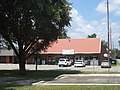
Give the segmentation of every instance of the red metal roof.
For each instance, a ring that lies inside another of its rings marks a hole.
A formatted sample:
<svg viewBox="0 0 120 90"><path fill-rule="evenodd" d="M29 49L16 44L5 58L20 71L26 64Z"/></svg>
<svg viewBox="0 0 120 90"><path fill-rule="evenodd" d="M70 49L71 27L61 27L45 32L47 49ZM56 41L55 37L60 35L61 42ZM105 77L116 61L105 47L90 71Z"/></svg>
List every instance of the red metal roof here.
<svg viewBox="0 0 120 90"><path fill-rule="evenodd" d="M101 39L99 38L82 38L80 39L58 39L58 41L56 42L47 49L47 52L43 52L43 53L50 54L59 54L57 53L61 54L63 51L64 50L73 50L75 54L80 53L78 54L82 53L80 54L85 54L100 53L101 51Z"/></svg>

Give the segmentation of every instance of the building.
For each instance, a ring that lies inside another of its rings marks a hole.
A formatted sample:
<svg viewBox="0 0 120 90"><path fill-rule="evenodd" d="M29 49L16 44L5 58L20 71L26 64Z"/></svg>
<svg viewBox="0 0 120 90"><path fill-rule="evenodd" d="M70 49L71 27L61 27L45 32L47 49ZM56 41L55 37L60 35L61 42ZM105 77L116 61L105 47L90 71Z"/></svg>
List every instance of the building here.
<svg viewBox="0 0 120 90"><path fill-rule="evenodd" d="M100 65L102 60L104 59L104 54L106 53L106 49L103 44L100 38L82 38L78 39L59 39L49 47L46 51L47 52L42 51L44 52L39 52L39 54L35 55L31 58L28 61L27 59L27 63L35 63L35 60L37 60L38 64L57 64L59 59L59 58L63 57L67 57L72 60L74 61L77 58L83 59L86 63L86 64L91 65L95 64L96 65ZM16 63L16 60L15 55L12 50L8 51L10 50L1 50L0 57L0 63Z"/></svg>
<svg viewBox="0 0 120 90"><path fill-rule="evenodd" d="M61 57L67 57L74 60L77 58L83 59L86 63L86 64L91 65L93 65L93 63L96 65L100 65L102 60L104 59L104 54L106 53L106 49L103 44L100 38L82 38L80 39L58 39L58 41L52 44L51 47L48 48L46 52L42 52L40 53L41 57L40 55L40 60L45 60L46 62L46 64L56 64L58 63L58 59Z"/></svg>
<svg viewBox="0 0 120 90"><path fill-rule="evenodd" d="M15 60L16 62L15 58L16 60L15 54L13 50L3 49L1 49L0 52L0 63L16 63Z"/></svg>

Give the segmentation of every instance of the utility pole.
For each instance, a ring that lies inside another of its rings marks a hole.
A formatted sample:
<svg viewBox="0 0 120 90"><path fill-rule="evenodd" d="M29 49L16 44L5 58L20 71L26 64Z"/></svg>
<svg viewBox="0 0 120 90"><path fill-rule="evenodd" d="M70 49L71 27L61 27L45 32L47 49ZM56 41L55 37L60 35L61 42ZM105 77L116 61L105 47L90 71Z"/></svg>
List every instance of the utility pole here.
<svg viewBox="0 0 120 90"><path fill-rule="evenodd" d="M2 42L2 36L0 34L0 54L1 54Z"/></svg>
<svg viewBox="0 0 120 90"><path fill-rule="evenodd" d="M109 16L109 1L107 0L107 24L108 36L108 60L110 60L110 29Z"/></svg>
<svg viewBox="0 0 120 90"><path fill-rule="evenodd" d="M108 36L108 53L107 51L108 55L108 57L107 57L110 64L110 39L111 41L110 37L111 38L110 34L111 36L110 29L109 16L109 1L107 0L107 24ZM110 72L110 68L108 68L108 72Z"/></svg>

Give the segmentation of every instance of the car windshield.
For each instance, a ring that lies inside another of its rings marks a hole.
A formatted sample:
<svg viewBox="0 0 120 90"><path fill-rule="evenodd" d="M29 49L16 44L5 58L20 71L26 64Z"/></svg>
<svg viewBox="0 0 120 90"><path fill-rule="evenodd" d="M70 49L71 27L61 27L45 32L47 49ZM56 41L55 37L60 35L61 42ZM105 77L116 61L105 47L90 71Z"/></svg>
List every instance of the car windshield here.
<svg viewBox="0 0 120 90"><path fill-rule="evenodd" d="M67 60L65 61L69 61L71 60Z"/></svg>
<svg viewBox="0 0 120 90"><path fill-rule="evenodd" d="M77 60L74 62L83 62L81 60Z"/></svg>
<svg viewBox="0 0 120 90"><path fill-rule="evenodd" d="M110 62L108 60L104 60L101 62Z"/></svg>
<svg viewBox="0 0 120 90"><path fill-rule="evenodd" d="M60 59L62 60L58 60L61 61L66 61L64 60Z"/></svg>

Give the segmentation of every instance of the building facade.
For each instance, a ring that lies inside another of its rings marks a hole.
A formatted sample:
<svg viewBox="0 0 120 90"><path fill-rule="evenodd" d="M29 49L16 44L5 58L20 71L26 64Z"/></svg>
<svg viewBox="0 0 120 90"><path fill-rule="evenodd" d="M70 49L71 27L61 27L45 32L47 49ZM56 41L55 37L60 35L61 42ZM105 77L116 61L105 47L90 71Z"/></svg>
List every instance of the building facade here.
<svg viewBox="0 0 120 90"><path fill-rule="evenodd" d="M57 64L59 59L59 58L64 57L66 57L74 61L76 58L83 59L87 65L91 65L95 64L96 65L100 65L102 60L105 58L104 55L106 53L106 49L103 44L100 38L81 38L79 39L59 39L49 47L46 51L47 52L42 51L44 52L39 52L39 54L35 55L26 61L26 63L33 64L34 64L37 59L37 61L38 64ZM14 50L1 50L0 57L0 63L17 63L17 60L15 55L13 51Z"/></svg>
<svg viewBox="0 0 120 90"><path fill-rule="evenodd" d="M45 61L45 64L57 64L59 59L59 58L64 57L66 57L74 61L76 58L83 59L86 63L87 65L91 65L95 64L96 65L100 65L102 60L105 59L104 54L107 52L106 49L103 44L100 38L83 38L79 39L58 39L58 41L51 45L52 46L48 48L46 52L40 52L40 56L36 58L38 58L38 64L42 64L43 61Z"/></svg>
<svg viewBox="0 0 120 90"><path fill-rule="evenodd" d="M18 63L16 61L16 57L13 51L14 50L1 49L0 52L0 63Z"/></svg>

